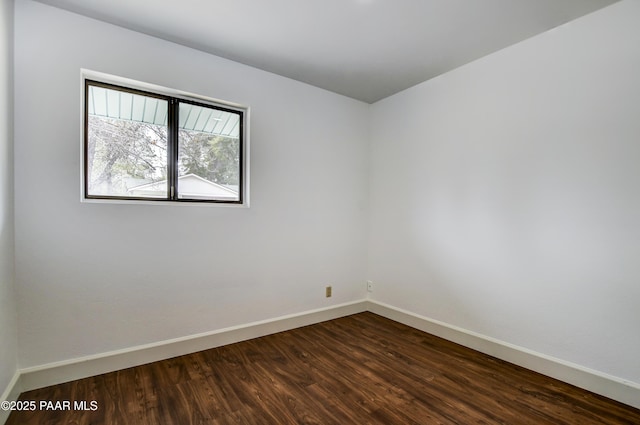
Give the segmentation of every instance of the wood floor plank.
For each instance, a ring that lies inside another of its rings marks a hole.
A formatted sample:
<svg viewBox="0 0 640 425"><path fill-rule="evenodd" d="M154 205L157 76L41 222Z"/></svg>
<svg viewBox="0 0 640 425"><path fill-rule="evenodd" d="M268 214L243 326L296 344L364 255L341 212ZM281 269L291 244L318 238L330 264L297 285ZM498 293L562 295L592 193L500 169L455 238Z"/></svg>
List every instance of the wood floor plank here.
<svg viewBox="0 0 640 425"><path fill-rule="evenodd" d="M640 410L588 392L370 313L362 313L351 316L218 348L28 392L21 394L20 400L49 401L96 401L98 410L37 410L33 412L12 412L6 425L174 425L279 424L552 424L640 424Z"/></svg>

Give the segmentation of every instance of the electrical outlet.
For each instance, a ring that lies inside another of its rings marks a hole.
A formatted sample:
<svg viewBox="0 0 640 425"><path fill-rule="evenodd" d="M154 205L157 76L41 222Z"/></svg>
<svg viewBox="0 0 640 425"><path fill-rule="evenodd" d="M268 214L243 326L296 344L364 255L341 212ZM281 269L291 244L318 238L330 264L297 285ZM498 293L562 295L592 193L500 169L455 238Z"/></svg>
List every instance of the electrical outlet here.
<svg viewBox="0 0 640 425"><path fill-rule="evenodd" d="M332 288L331 286L327 286L325 289L325 295L327 298L332 297Z"/></svg>
<svg viewBox="0 0 640 425"><path fill-rule="evenodd" d="M367 292L373 292L373 283L374 282L370 281L365 282L367 283Z"/></svg>

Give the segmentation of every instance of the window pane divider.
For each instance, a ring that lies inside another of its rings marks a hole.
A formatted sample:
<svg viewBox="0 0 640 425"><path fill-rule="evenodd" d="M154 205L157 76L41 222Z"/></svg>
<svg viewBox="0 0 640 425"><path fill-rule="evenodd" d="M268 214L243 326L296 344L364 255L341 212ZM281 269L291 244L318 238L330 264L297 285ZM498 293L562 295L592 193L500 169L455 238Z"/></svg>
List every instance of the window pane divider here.
<svg viewBox="0 0 640 425"><path fill-rule="evenodd" d="M169 98L168 130L168 153L167 158L168 162L167 166L168 174L168 198L173 201L177 200L178 189L177 185L178 181L178 127L179 123L178 108L179 103L177 99L173 98Z"/></svg>

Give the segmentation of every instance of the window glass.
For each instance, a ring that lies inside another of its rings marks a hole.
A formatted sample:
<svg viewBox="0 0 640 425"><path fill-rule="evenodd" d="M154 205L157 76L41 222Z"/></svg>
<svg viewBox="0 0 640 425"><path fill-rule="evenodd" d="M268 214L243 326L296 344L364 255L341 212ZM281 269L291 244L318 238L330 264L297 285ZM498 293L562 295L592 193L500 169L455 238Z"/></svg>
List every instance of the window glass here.
<svg viewBox="0 0 640 425"><path fill-rule="evenodd" d="M178 198L183 199L211 199L231 201L239 201L240 179L240 114L209 107L180 102L179 109L178 156Z"/></svg>
<svg viewBox="0 0 640 425"><path fill-rule="evenodd" d="M86 157L87 195L126 197L167 197L168 190L167 177L167 142L168 138L167 123L168 100L167 100L96 86L89 86L87 98L88 103Z"/></svg>

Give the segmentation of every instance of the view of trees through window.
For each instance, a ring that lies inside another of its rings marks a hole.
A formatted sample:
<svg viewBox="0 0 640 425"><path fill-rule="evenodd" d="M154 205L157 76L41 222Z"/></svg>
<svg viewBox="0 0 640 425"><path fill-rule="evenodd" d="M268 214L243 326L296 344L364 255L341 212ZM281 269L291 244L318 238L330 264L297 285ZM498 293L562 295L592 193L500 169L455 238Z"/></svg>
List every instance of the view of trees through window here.
<svg viewBox="0 0 640 425"><path fill-rule="evenodd" d="M152 98L111 89L100 87L89 91L88 98L86 153L86 183L88 196L127 198L156 198L171 199L168 159L170 155L168 113L168 100ZM187 103L180 103L177 113L181 114L178 120L177 139L176 190L178 199L238 201L241 181L241 147L238 128L241 114L215 108ZM123 104L128 108L123 113Z"/></svg>
<svg viewBox="0 0 640 425"><path fill-rule="evenodd" d="M223 186L233 191L238 192L240 163L239 140L226 137L193 131L179 130L179 154L178 158L179 176L196 175L206 180Z"/></svg>
<svg viewBox="0 0 640 425"><path fill-rule="evenodd" d="M94 116L89 116L88 130L87 163L87 170L89 178L89 193L95 195L115 196L124 197L136 196L131 189L146 184L164 182L164 191L159 186L160 192L156 196L165 198L168 190L167 179L167 127L159 125Z"/></svg>

